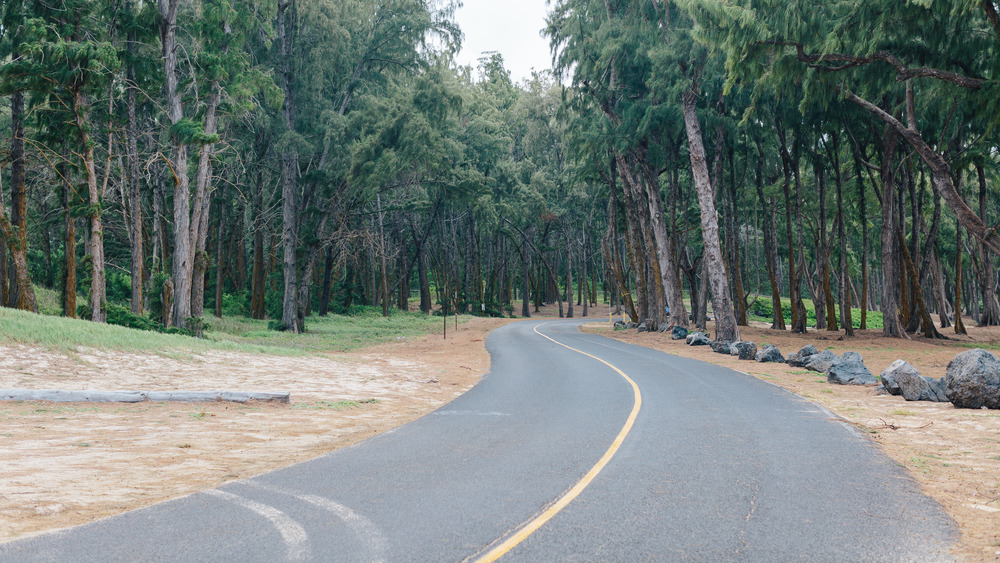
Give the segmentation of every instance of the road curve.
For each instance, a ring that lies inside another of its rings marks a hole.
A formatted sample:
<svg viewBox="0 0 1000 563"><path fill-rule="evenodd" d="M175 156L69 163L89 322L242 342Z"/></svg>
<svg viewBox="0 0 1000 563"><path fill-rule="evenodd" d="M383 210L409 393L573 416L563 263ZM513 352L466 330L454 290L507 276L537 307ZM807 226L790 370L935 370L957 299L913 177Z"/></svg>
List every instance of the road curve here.
<svg viewBox="0 0 1000 563"><path fill-rule="evenodd" d="M547 322L524 321L499 328L486 341L493 358L490 374L468 393L428 416L358 444L282 470L74 528L0 545L0 561L457 561L481 559L551 507L578 483L577 497L503 554L501 561L790 561L947 561L957 529L938 504L919 493L916 483L866 439L819 407L774 386L738 372L577 331L579 321Z"/></svg>

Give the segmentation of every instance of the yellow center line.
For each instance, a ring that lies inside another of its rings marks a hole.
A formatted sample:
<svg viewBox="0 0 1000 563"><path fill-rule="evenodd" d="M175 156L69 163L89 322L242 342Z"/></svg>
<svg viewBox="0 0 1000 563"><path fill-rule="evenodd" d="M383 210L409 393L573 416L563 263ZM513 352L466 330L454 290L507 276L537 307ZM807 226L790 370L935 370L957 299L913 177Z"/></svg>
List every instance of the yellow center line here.
<svg viewBox="0 0 1000 563"><path fill-rule="evenodd" d="M617 367L598 357L569 346L537 331L541 327L551 323L542 323L534 328L534 332L547 339L570 350L591 358L607 366L616 372L631 385L634 395L634 404L630 414L625 424L609 448L595 465L567 492L545 511L522 527L514 534L478 559L475 563L490 563L496 561L543 526L578 496L601 472L617 452L624 440L630 432L640 409L642 400L639 388L635 382Z"/></svg>

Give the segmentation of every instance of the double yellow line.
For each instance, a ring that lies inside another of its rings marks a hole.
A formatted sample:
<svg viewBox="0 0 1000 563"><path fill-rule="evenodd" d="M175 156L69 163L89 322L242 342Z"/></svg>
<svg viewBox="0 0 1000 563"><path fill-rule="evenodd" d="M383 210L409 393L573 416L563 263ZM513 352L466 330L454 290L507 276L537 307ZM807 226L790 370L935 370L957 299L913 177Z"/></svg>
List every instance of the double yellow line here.
<svg viewBox="0 0 1000 563"><path fill-rule="evenodd" d="M635 382L617 367L600 358L567 345L539 332L539 328L552 323L544 323L535 327L534 332L547 339L570 350L591 358L611 368L632 386L634 397L634 405L624 425L609 448L595 465L568 491L546 510L523 526L518 531L476 560L476 563L491 563L496 561L543 526L578 496L601 472L617 452L624 440L630 432L641 407L642 400L639 388Z"/></svg>

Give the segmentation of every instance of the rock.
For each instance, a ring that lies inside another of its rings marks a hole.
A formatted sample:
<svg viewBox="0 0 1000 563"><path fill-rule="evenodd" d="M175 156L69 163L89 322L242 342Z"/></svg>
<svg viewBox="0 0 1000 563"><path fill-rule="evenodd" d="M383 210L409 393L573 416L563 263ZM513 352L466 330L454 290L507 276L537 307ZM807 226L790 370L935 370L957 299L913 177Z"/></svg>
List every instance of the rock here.
<svg viewBox="0 0 1000 563"><path fill-rule="evenodd" d="M948 402L944 379L945 378L936 379L924 376L924 380L928 382L929 394L927 400L937 402Z"/></svg>
<svg viewBox="0 0 1000 563"><path fill-rule="evenodd" d="M908 363L901 359L895 361L879 375L883 386L889 394L898 396L902 395L902 391L898 382L900 378L911 377L920 377L918 370Z"/></svg>
<svg viewBox="0 0 1000 563"><path fill-rule="evenodd" d="M663 333L670 329L670 325L668 323L664 322L659 325L659 333Z"/></svg>
<svg viewBox="0 0 1000 563"><path fill-rule="evenodd" d="M627 323L625 327L627 329L633 329L638 327L639 325L636 323L631 321Z"/></svg>
<svg viewBox="0 0 1000 563"><path fill-rule="evenodd" d="M648 332L648 328L646 323L640 323L637 328L639 333Z"/></svg>
<svg viewBox="0 0 1000 563"><path fill-rule="evenodd" d="M737 357L741 360L753 360L757 353L757 347L753 342L747 341L739 341L732 343L730 349L730 354Z"/></svg>
<svg viewBox="0 0 1000 563"><path fill-rule="evenodd" d="M841 357L827 349L821 352L810 356L804 366L806 369L823 373L825 373L835 364L843 361Z"/></svg>
<svg viewBox="0 0 1000 563"><path fill-rule="evenodd" d="M846 359L840 358L835 362L831 364L827 371L827 379L828 383L857 385L873 385L878 383L877 380L860 359L860 355L856 353ZM836 357L836 355L830 352L832 356ZM818 356L823 353L815 355Z"/></svg>
<svg viewBox="0 0 1000 563"><path fill-rule="evenodd" d="M921 376L916 368L903 360L898 359L879 375L883 385L888 393L901 396L908 401L925 401L946 402L947 398L941 382L932 378Z"/></svg>
<svg viewBox="0 0 1000 563"><path fill-rule="evenodd" d="M696 333L689 334L686 340L687 344L691 346L701 346L710 345L711 342L707 336L703 333L699 332L694 332Z"/></svg>
<svg viewBox="0 0 1000 563"><path fill-rule="evenodd" d="M731 347L732 343L727 341L712 341L710 345L713 351L720 354L724 354L729 355L731 352Z"/></svg>
<svg viewBox="0 0 1000 563"><path fill-rule="evenodd" d="M975 349L958 354L948 365L945 377L943 381L947 398L958 408L981 408L1000 409L1000 360L994 355L982 349Z"/></svg>
<svg viewBox="0 0 1000 563"><path fill-rule="evenodd" d="M863 358L859 353L852 351L848 351L843 354L842 360L849 361L854 361L863 362Z"/></svg>
<svg viewBox="0 0 1000 563"><path fill-rule="evenodd" d="M773 345L767 345L758 351L755 357L756 361L763 363L769 362L778 363L785 363L785 359L781 354L779 349Z"/></svg>
<svg viewBox="0 0 1000 563"><path fill-rule="evenodd" d="M818 353L818 350L812 344L802 347L798 352L789 355L787 362L790 365L797 367L804 367L810 357Z"/></svg>
<svg viewBox="0 0 1000 563"><path fill-rule="evenodd" d="M624 330L626 327L626 323L625 323L621 321L615 321L614 326L613 324L614 330Z"/></svg>
<svg viewBox="0 0 1000 563"><path fill-rule="evenodd" d="M672 340L677 340L686 339L689 335L687 329L683 327L679 326L674 326L672 332L671 336Z"/></svg>

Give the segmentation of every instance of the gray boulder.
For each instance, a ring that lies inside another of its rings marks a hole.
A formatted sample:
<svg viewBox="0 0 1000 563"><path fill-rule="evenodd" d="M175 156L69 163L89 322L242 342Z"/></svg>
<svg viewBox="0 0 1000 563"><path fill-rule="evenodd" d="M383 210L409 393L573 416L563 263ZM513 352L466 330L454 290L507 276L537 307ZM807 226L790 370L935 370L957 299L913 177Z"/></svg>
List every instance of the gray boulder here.
<svg viewBox="0 0 1000 563"><path fill-rule="evenodd" d="M637 328L639 333L646 332L650 331L649 330L646 323L640 323Z"/></svg>
<svg viewBox="0 0 1000 563"><path fill-rule="evenodd" d="M731 347L732 343L727 341L712 341L710 344L712 350L716 353L729 355L731 352Z"/></svg>
<svg viewBox="0 0 1000 563"><path fill-rule="evenodd" d="M785 359L782 355L777 347L773 345L767 345L758 351L755 357L757 362L765 363L769 362L778 363L785 363Z"/></svg>
<svg viewBox="0 0 1000 563"><path fill-rule="evenodd" d="M639 325L636 323L631 321L627 323L625 327L627 329L633 329L638 327Z"/></svg>
<svg viewBox="0 0 1000 563"><path fill-rule="evenodd" d="M879 375L883 385L888 393L901 396L908 401L925 401L946 402L947 398L941 381L932 378L921 376L918 370L904 360L898 359Z"/></svg>
<svg viewBox="0 0 1000 563"><path fill-rule="evenodd" d="M789 365L797 367L804 367L811 356L818 354L818 350L812 344L802 347L798 352L789 355L787 362Z"/></svg>
<svg viewBox="0 0 1000 563"><path fill-rule="evenodd" d="M825 373L835 364L844 361L841 357L827 349L819 353L809 356L808 360L805 364L804 367L809 370ZM852 360L856 362L858 360Z"/></svg>
<svg viewBox="0 0 1000 563"><path fill-rule="evenodd" d="M924 376L924 378L928 385L929 392L927 400L937 402L949 402L946 391L944 378L936 379Z"/></svg>
<svg viewBox="0 0 1000 563"><path fill-rule="evenodd" d="M701 346L710 345L711 342L707 336L703 333L699 332L694 332L696 333L689 334L686 340L687 344L691 346Z"/></svg>
<svg viewBox="0 0 1000 563"><path fill-rule="evenodd" d="M856 361L863 362L863 357L858 353L853 351L845 352L841 358L845 361Z"/></svg>
<svg viewBox="0 0 1000 563"><path fill-rule="evenodd" d="M615 321L613 326L615 331L616 330L624 330L626 327L626 323L625 323L621 321Z"/></svg>
<svg viewBox="0 0 1000 563"><path fill-rule="evenodd" d="M827 370L827 383L857 385L874 385L878 383L877 379L864 364L859 353L847 352L844 356L830 366Z"/></svg>
<svg viewBox="0 0 1000 563"><path fill-rule="evenodd" d="M741 360L753 360L757 353L757 347L753 342L747 341L739 341L732 343L730 349L730 354L737 357Z"/></svg>
<svg viewBox="0 0 1000 563"><path fill-rule="evenodd" d="M681 326L674 326L672 332L671 336L672 340L678 340L685 339L689 335L687 329Z"/></svg>
<svg viewBox="0 0 1000 563"><path fill-rule="evenodd" d="M975 349L958 354L947 366L946 375L943 381L947 398L958 408L979 408L1000 409L1000 360L994 355L982 349Z"/></svg>

